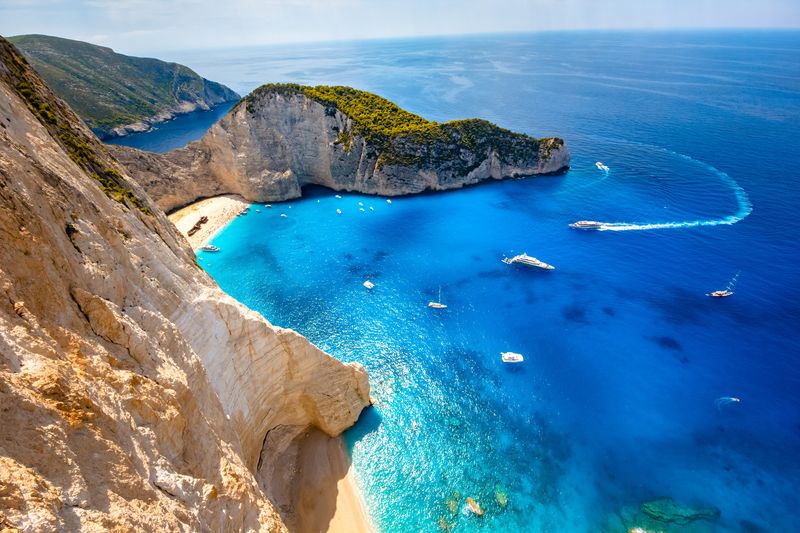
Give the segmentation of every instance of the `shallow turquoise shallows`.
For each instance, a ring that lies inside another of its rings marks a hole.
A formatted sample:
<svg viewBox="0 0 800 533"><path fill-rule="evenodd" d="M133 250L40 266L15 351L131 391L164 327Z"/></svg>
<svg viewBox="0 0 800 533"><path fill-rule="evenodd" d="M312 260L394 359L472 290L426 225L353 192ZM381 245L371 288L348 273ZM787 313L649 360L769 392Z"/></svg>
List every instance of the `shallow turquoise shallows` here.
<svg viewBox="0 0 800 533"><path fill-rule="evenodd" d="M179 58L205 75L245 93L263 80L347 84L380 93L412 111L438 121L480 115L508 128L539 136L562 135L571 147L574 165L567 175L492 183L458 191L387 200L314 188L301 199L272 206L254 205L248 215L235 219L213 242L222 252L200 254L201 263L225 290L278 325L293 327L338 359L361 362L369 371L376 403L346 435L369 514L383 532L490 531L596 532L622 507L660 496L721 509L715 531L795 531L800 520L800 269L798 263L800 132L800 33L575 33L372 42L216 52ZM503 264L500 259L523 251L557 267L551 272ZM607 231L581 232L566 226L580 218L608 222ZM723 287L740 271L733 298L713 299L704 294ZM501 362L500 351L522 352L526 361L515 366ZM468 495L487 511L480 519L465 510ZM444 311L426 307L441 291Z"/></svg>

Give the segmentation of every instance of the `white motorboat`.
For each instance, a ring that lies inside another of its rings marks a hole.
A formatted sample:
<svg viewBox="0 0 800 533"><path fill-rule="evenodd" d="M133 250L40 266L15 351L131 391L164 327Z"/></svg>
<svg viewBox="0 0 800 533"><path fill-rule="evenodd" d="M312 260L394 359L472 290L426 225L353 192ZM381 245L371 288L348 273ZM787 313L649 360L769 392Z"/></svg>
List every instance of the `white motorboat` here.
<svg viewBox="0 0 800 533"><path fill-rule="evenodd" d="M219 252L220 250L221 249L213 245L208 244L201 247L202 250L208 252Z"/></svg>
<svg viewBox="0 0 800 533"><path fill-rule="evenodd" d="M604 171L604 172L608 172L610 170L608 166L599 161L598 160L595 164L598 169Z"/></svg>
<svg viewBox="0 0 800 533"><path fill-rule="evenodd" d="M501 358L504 363L520 363L524 361L524 356L521 354L513 352L501 352Z"/></svg>
<svg viewBox="0 0 800 533"><path fill-rule="evenodd" d="M575 229L594 230L602 228L603 223L596 221L581 220L573 223L569 224L569 227Z"/></svg>
<svg viewBox="0 0 800 533"><path fill-rule="evenodd" d="M338 209L336 210L337 214L341 215L342 213L341 209Z"/></svg>
<svg viewBox="0 0 800 533"><path fill-rule="evenodd" d="M374 288L375 285L370 280L366 280L363 284L364 287L370 290Z"/></svg>

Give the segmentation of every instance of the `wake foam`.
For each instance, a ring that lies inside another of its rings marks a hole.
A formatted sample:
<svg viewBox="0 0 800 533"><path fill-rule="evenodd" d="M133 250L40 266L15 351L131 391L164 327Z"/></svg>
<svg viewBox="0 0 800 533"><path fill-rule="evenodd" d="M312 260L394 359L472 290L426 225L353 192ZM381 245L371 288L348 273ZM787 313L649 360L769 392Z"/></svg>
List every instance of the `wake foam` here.
<svg viewBox="0 0 800 533"><path fill-rule="evenodd" d="M640 231L665 229L688 228L704 226L732 225L742 220L752 213L753 207L745 190L732 178L726 173L708 164L686 155L662 148L662 150L682 159L696 163L717 176L733 190L739 208L735 214L719 218L687 221L644 223L610 222L602 222L597 231Z"/></svg>

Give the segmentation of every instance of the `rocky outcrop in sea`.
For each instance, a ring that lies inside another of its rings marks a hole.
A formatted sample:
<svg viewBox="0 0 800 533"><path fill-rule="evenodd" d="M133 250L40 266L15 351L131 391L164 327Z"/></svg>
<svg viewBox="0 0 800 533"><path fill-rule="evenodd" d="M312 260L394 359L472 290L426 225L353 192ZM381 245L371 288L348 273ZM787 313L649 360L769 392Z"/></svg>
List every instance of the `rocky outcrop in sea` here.
<svg viewBox="0 0 800 533"><path fill-rule="evenodd" d="M560 138L537 139L500 128L484 120L472 119L438 124L418 117L375 95L346 87L307 87L295 85L265 85L242 100L201 139L181 149L160 155L123 147L112 147L113 153L133 172L134 176L161 208L168 211L200 198L232 192L257 203L299 198L305 185L320 185L336 190L391 196L452 189L485 181L560 173L569 167L570 153Z"/></svg>

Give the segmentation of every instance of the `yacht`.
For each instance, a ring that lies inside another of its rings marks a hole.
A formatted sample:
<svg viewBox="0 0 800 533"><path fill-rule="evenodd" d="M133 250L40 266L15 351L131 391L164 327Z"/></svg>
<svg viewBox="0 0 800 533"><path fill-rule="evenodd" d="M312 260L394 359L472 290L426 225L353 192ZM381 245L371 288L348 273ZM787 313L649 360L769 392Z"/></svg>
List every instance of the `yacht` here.
<svg viewBox="0 0 800 533"><path fill-rule="evenodd" d="M372 289L373 289L375 285L370 280L366 280L363 284L364 287L371 290Z"/></svg>
<svg viewBox="0 0 800 533"><path fill-rule="evenodd" d="M582 220L574 223L569 224L569 227L575 229L579 229L594 230L602 228L603 223L595 221Z"/></svg>
<svg viewBox="0 0 800 533"><path fill-rule="evenodd" d="M554 270L555 267L540 260L534 257L529 256L525 253L518 255L511 258L503 258L502 261L507 264L521 264L527 266L531 266L548 270Z"/></svg>
<svg viewBox="0 0 800 533"><path fill-rule="evenodd" d="M524 361L524 356L521 354L513 352L501 352L501 358L504 363L520 363Z"/></svg>
<svg viewBox="0 0 800 533"><path fill-rule="evenodd" d="M609 167L599 161L598 160L595 164L598 169L606 172L609 171Z"/></svg>
<svg viewBox="0 0 800 533"><path fill-rule="evenodd" d="M201 247L202 250L208 252L219 252L220 248L213 245L208 244Z"/></svg>

